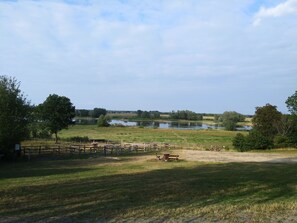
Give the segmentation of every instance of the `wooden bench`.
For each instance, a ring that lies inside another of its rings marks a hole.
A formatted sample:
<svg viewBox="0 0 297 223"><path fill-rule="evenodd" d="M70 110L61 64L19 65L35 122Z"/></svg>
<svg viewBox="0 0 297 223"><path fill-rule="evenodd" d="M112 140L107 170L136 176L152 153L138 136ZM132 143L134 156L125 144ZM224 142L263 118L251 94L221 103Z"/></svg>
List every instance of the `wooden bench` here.
<svg viewBox="0 0 297 223"><path fill-rule="evenodd" d="M168 160L178 160L179 159L179 155L176 155L170 154L168 158Z"/></svg>

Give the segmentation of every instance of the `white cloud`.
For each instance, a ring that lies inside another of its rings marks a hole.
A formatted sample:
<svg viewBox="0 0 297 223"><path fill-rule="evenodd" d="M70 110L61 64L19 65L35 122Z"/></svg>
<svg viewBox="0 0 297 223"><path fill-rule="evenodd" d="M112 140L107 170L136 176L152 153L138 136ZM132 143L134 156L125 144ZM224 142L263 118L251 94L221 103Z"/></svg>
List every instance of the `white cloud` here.
<svg viewBox="0 0 297 223"><path fill-rule="evenodd" d="M287 0L286 2L278 4L277 6L269 8L263 7L257 12L254 18L254 22L252 23L256 26L259 25L264 18L273 17L279 17L288 15L292 14L296 14L297 16L297 0Z"/></svg>
<svg viewBox="0 0 297 223"><path fill-rule="evenodd" d="M296 86L297 30L296 21L284 19L284 25L276 26L269 20L265 26L255 28L250 24L254 17L247 12L253 0L204 1L192 0L144 0L140 1L134 0L97 0L91 1L77 0L76 4L59 1L29 1L0 2L0 25L1 29L0 42L0 74L14 75L21 81L25 91L34 103L41 103L49 93L65 94L74 100L79 108L100 106L116 109L153 109L164 107L169 110L179 108L187 102L194 111L211 112L216 106L221 108L235 106L229 109L252 113L255 106L260 106L256 99L264 92L270 92L275 83L279 85L280 91L272 91L271 98L282 91L284 95ZM276 8L263 8L258 18L263 20L265 12ZM293 1L288 1L284 6L294 8ZM243 102L255 99L255 104L247 104ZM269 14L285 15L285 12ZM232 103L232 95L237 95ZM162 99L162 105L156 103Z"/></svg>

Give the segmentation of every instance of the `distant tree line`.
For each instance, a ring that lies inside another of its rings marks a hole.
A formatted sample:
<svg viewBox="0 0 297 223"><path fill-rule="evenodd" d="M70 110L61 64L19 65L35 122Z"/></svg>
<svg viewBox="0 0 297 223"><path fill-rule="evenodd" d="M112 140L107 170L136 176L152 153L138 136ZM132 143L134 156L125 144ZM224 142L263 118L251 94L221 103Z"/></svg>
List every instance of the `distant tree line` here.
<svg viewBox="0 0 297 223"><path fill-rule="evenodd" d="M180 110L176 111L172 111L170 114L170 118L172 119L179 120L196 120L194 121L202 120L203 116L200 114L187 110Z"/></svg>
<svg viewBox="0 0 297 223"><path fill-rule="evenodd" d="M102 115L106 115L107 114L107 110L103 108L95 108L91 110L85 109L76 109L75 112L75 116L78 117L87 117L98 118Z"/></svg>
<svg viewBox="0 0 297 223"><path fill-rule="evenodd" d="M297 91L285 101L290 114L283 114L277 110L277 107L270 104L266 104L265 106L256 108L255 114L252 120L253 125L253 129L245 137L242 133L237 134L233 140L233 144L236 149L240 151L247 151L253 149L267 149L285 147L297 147Z"/></svg>
<svg viewBox="0 0 297 223"><path fill-rule="evenodd" d="M137 110L137 112L136 113L138 118L149 119L156 119L160 118L160 114L162 114L158 111L147 111Z"/></svg>

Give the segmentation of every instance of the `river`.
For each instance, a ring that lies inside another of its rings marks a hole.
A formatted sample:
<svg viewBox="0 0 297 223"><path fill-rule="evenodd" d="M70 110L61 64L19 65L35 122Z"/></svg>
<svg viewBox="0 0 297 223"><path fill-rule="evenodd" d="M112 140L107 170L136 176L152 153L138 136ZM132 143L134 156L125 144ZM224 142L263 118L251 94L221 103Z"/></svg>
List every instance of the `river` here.
<svg viewBox="0 0 297 223"><path fill-rule="evenodd" d="M170 121L166 122L148 121L132 121L120 120L113 119L110 123L111 125L120 126L129 126L133 127L134 126L150 128L171 129L191 129L195 130L208 129L223 129L223 126L216 124L210 125L212 124L208 124L201 122L178 122ZM77 119L76 118L75 123L79 125L95 125L96 123L96 119ZM238 130L249 130L253 127L247 126L241 126L236 129Z"/></svg>

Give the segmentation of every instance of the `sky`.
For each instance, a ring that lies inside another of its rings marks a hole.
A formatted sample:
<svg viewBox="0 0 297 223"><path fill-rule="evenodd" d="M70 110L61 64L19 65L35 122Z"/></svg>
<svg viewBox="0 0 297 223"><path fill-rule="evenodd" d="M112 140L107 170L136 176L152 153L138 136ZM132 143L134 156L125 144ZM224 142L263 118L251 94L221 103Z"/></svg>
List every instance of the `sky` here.
<svg viewBox="0 0 297 223"><path fill-rule="evenodd" d="M0 75L14 76L21 83L20 88L33 105L41 104L51 93L68 97L78 109L91 109L95 107L105 108L109 110L156 110L164 112L175 110L189 110L200 113L222 113L226 111L236 111L243 114L254 114L255 108L269 103L277 106L280 112L287 113L285 100L297 90L297 0L78 0L0 0Z"/></svg>

